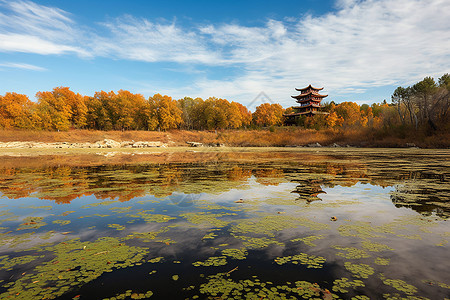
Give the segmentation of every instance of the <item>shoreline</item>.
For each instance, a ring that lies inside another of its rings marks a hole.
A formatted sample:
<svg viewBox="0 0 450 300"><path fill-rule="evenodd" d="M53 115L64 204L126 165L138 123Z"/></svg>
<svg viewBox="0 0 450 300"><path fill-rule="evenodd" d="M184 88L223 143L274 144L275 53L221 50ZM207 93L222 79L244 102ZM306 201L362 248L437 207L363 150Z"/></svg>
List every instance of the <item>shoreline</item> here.
<svg viewBox="0 0 450 300"><path fill-rule="evenodd" d="M288 127L280 127L272 130L264 129L232 130L204 131L177 130L165 131L96 131L77 129L59 132L39 131L0 130L0 149L53 149L86 148L99 149L106 148L113 149L117 148L134 149L161 148L165 147L169 148L190 146L200 148L199 146L216 147L276 147L280 148L293 147L309 147L315 148L330 147L385 148L411 148L415 147L427 149L450 149L450 133L444 132L431 136L412 134L401 137L386 135L381 136L369 131L361 130L317 130Z"/></svg>

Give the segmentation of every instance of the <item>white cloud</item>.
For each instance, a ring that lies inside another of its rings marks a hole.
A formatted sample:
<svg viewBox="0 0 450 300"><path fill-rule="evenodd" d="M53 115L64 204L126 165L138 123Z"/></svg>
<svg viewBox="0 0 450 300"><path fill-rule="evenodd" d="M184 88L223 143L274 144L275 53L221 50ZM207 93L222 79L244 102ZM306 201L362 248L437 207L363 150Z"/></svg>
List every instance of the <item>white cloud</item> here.
<svg viewBox="0 0 450 300"><path fill-rule="evenodd" d="M14 63L9 62L5 63L0 63L0 67L13 68L23 69L27 70L40 71L45 71L48 69L34 65L23 63Z"/></svg>
<svg viewBox="0 0 450 300"><path fill-rule="evenodd" d="M27 1L0 1L0 8L6 13L0 12L0 46L0 52L21 52L42 54L45 55L54 54L75 53L81 56L89 56L89 52L81 47L75 46L80 40L85 38L80 31L76 28L68 13L60 9L40 5Z"/></svg>
<svg viewBox="0 0 450 300"><path fill-rule="evenodd" d="M207 73L199 73L194 83L174 87L174 97L189 95L194 96L217 96L248 103L262 91L285 106L291 105L294 88L311 84L324 87L330 95L362 93L367 89L381 86L410 84L427 76L438 76L450 71L450 0L337 0L336 11L322 16L305 16L296 20L268 20L265 26L253 27L231 24L200 25L189 28L182 27L175 22L159 22L125 16L100 24L101 30L94 28L81 30L67 12L26 1L9 2L0 0L0 8L9 12L0 14L0 51L46 54L77 54L81 56L105 57L146 62L174 62L183 67L200 67ZM207 67L219 69L223 67L232 68L234 76L226 71L227 79L212 79ZM90 32L103 32L102 36Z"/></svg>
<svg viewBox="0 0 450 300"><path fill-rule="evenodd" d="M159 24L151 22L145 19L139 19L129 16L125 16L114 21L101 24L110 32L105 36L96 38L93 51L96 55L117 57L117 58L134 60L148 62L168 61L180 63L195 63L211 65L216 63L220 58L205 46L201 36L194 32L185 30L179 27L174 23L164 24Z"/></svg>
<svg viewBox="0 0 450 300"><path fill-rule="evenodd" d="M341 1L337 12L318 17L308 16L300 20L293 26L288 27L279 22L271 20L263 28L252 28L235 25L211 26L202 29L202 33L210 35L213 42L225 41L226 45L234 45L224 55L229 63L240 63L243 69L243 74L225 83L202 79L197 83L198 87L210 92L231 97L245 96L249 100L263 90L269 95L280 95L284 99L276 99L286 106L293 104L290 96L295 92L293 88L310 84L324 86L329 93L339 93L344 89L350 93L361 92L368 88L400 84L408 84L421 79L425 76L439 76L450 71L450 2L442 0L426 1L419 0L381 1Z"/></svg>

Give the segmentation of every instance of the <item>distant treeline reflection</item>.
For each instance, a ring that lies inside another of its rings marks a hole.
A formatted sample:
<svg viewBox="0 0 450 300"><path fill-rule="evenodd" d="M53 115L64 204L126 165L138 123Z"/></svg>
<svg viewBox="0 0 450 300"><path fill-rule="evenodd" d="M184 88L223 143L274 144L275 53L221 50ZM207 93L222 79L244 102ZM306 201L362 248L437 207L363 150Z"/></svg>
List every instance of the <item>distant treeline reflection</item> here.
<svg viewBox="0 0 450 300"><path fill-rule="evenodd" d="M450 209L448 202L450 191L446 174L437 172L415 171L405 170L391 163L389 167L358 162L347 162L340 163L323 160L314 162L306 161L302 163L297 161L283 162L241 163L237 162L179 163L124 165L106 165L81 167L64 165L60 166L5 168L0 169L0 193L11 199L30 197L54 201L59 204L69 203L79 197L92 195L99 199L116 199L123 202L138 197L152 195L158 198L163 198L171 195L175 192L187 194L198 194L202 193L217 194L239 188L244 188L249 179L253 179L258 183L264 185L278 185L282 183L293 182L298 185L292 192L299 196L295 201L306 203L319 200L324 188L332 188L336 186L352 186L360 182L380 186L396 186L390 198L397 207L409 207L423 214L434 212L441 217L450 217Z"/></svg>

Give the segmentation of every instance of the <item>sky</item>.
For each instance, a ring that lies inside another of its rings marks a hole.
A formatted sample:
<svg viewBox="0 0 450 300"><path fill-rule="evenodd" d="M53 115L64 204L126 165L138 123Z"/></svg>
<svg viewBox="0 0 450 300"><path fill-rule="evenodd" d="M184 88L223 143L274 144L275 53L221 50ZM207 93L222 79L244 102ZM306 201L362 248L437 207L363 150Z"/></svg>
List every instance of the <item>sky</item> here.
<svg viewBox="0 0 450 300"><path fill-rule="evenodd" d="M146 98L157 93L168 95L176 99L188 97L205 99L212 96L242 103L252 110L263 102L279 103L284 107L294 106L295 89L308 86L323 87L322 94L328 94L324 101L352 101L360 104L387 101L397 86L408 86L428 76L437 78L450 71L450 0L347 0L325 1L310 0L246 1L176 0L170 1L64 0L28 1L0 0L0 95L10 92L27 94L33 102L37 91L49 91L58 86L68 86L75 92L92 96L97 91L117 91L121 89L143 94Z"/></svg>

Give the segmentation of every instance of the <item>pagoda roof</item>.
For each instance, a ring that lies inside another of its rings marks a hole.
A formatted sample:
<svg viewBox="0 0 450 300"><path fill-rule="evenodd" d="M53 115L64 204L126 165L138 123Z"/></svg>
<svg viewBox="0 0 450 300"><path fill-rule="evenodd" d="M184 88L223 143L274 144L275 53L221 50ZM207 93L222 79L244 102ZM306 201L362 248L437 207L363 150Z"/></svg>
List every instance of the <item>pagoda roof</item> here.
<svg viewBox="0 0 450 300"><path fill-rule="evenodd" d="M312 87L311 83L310 85L304 88L300 89L294 88L298 91L303 91L309 89L317 90L318 91L323 89L323 86L322 88L318 88Z"/></svg>
<svg viewBox="0 0 450 300"><path fill-rule="evenodd" d="M310 92L298 95L299 96L291 96L291 97L296 99L303 98L309 95L313 95L321 98L327 97L329 95L323 95L316 93L314 93L310 91Z"/></svg>
<svg viewBox="0 0 450 300"><path fill-rule="evenodd" d="M303 115L307 114L322 115L326 115L330 114L328 112L316 111L304 111L306 112L302 112L287 114L282 114L286 117L291 117Z"/></svg>
<svg viewBox="0 0 450 300"><path fill-rule="evenodd" d="M311 107L319 107L319 108L321 107L320 104L313 103L311 104L300 106L294 106L291 108L295 109L299 109Z"/></svg>

